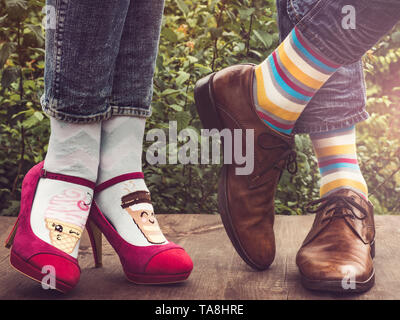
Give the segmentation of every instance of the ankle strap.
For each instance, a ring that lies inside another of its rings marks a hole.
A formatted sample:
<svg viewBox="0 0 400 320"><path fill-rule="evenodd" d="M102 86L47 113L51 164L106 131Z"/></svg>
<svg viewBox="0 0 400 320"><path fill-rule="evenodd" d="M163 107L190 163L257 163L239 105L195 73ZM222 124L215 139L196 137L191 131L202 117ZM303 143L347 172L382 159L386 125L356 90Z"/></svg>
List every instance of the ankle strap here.
<svg viewBox="0 0 400 320"><path fill-rule="evenodd" d="M97 193L103 191L103 190L116 184L127 180L140 179L144 179L144 176L142 172L134 172L132 173L124 174L110 179L100 184L95 187L95 192Z"/></svg>
<svg viewBox="0 0 400 320"><path fill-rule="evenodd" d="M72 176L56 173L48 172L43 167L40 174L40 178L44 178L48 179L59 180L67 182L84 186L89 188L94 189L96 184L93 182L89 180L83 178Z"/></svg>

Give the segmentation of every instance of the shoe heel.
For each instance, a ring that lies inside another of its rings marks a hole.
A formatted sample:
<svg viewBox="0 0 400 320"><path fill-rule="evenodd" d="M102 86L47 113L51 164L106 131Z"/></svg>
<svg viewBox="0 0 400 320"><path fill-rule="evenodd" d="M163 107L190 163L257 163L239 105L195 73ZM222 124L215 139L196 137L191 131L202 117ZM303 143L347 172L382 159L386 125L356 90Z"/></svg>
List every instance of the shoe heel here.
<svg viewBox="0 0 400 320"><path fill-rule="evenodd" d="M371 244L371 251L370 253L373 260L375 256L375 242L374 240Z"/></svg>
<svg viewBox="0 0 400 320"><path fill-rule="evenodd" d="M19 219L18 218L12 229L10 233L5 242L5 247L9 249L13 244L14 239L17 231Z"/></svg>
<svg viewBox="0 0 400 320"><path fill-rule="evenodd" d="M194 96L197 110L201 121L204 128L210 130L215 128L221 131L223 127L216 108L213 97L212 86L212 81L215 73L213 73L199 80L196 84L194 90Z"/></svg>
<svg viewBox="0 0 400 320"><path fill-rule="evenodd" d="M92 221L88 220L88 222L86 226L90 240L93 252L94 260L95 264L95 268L99 268L102 267L102 234L100 230Z"/></svg>

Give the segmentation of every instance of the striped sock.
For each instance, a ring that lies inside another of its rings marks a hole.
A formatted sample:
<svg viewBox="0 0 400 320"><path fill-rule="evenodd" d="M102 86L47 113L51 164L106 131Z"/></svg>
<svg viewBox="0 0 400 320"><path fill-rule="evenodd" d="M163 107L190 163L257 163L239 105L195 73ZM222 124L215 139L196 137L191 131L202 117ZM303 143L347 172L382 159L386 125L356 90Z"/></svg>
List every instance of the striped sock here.
<svg viewBox="0 0 400 320"><path fill-rule="evenodd" d="M256 67L255 74L254 96L257 113L264 122L270 127L280 132L287 134L291 133L295 124L301 113L317 91L340 66L333 63L324 58L315 50L313 45L301 35L300 31L294 28L290 34L268 58Z"/></svg>
<svg viewBox="0 0 400 320"><path fill-rule="evenodd" d="M319 169L322 177L320 189L320 196L323 197L343 188L348 188L357 192L366 198L368 197L368 189L358 164L356 150L356 138L355 127L353 126L348 128L310 135L318 160Z"/></svg>

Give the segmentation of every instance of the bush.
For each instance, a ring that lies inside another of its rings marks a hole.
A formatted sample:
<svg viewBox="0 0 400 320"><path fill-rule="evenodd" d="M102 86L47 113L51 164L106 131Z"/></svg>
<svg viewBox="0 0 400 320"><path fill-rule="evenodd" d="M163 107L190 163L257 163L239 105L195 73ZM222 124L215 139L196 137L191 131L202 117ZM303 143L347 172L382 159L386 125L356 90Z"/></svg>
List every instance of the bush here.
<svg viewBox="0 0 400 320"><path fill-rule="evenodd" d="M195 110L193 95L195 81L211 72L233 64L242 63L259 63L279 44L274 0L201 0L197 1L167 0L166 5L154 84L153 115L147 122L147 129L158 128L166 130L170 120L178 121L178 128L192 128L200 135L201 125ZM43 18L41 1L25 0L0 0L0 68L1 74L0 93L0 207L1 215L14 215L18 213L21 183L24 175L34 164L44 159L49 135L49 120L41 110L39 98L43 91L44 41L41 22ZM399 161L399 100L400 88L395 86L400 75L399 31L394 31L365 57L368 87L368 109L372 115L371 119L359 126L359 158L369 186L380 186L372 198L378 213L394 213L398 208L397 194L400 188ZM217 186L220 165L160 165L154 166L144 163L144 171L157 211L164 213L217 213ZM293 176L285 172L278 188L276 204L278 214L301 214L303 206L310 200L317 197L319 192L318 184L319 176L310 141L307 135L296 136L299 167L298 173ZM150 143L145 143L145 152Z"/></svg>

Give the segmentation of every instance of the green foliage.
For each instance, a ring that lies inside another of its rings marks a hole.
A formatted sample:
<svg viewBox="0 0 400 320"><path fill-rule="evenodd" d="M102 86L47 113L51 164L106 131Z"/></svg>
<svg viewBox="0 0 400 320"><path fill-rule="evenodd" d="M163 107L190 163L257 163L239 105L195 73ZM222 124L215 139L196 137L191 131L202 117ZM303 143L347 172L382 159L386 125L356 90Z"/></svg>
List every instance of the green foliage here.
<svg viewBox="0 0 400 320"><path fill-rule="evenodd" d="M147 129L160 128L168 131L169 121L178 120L178 130L189 127L200 133L201 125L195 110L193 91L196 81L211 72L233 64L261 62L278 44L275 4L275 0L201 0L197 1L167 0L166 5L154 84L153 115L147 122ZM44 159L49 133L49 120L41 111L39 98L43 91L44 47L43 31L41 26L43 1L23 0L0 0L0 210L2 215L17 215L22 178L32 165ZM374 186L386 181L372 198L379 213L390 213L399 209L396 202L400 184L400 174L392 174L400 167L398 147L399 131L399 82L399 34L399 30L389 36L365 58L369 91L368 109L372 115L371 119L360 126L359 156L368 184ZM144 171L157 211L165 213L217 213L217 187L220 165L158 165L154 166L144 163ZM302 214L302 208L310 200L318 197L318 173L316 161L308 135L296 136L299 170L297 175L283 174L277 193L276 209L279 214Z"/></svg>
<svg viewBox="0 0 400 320"><path fill-rule="evenodd" d="M0 5L0 70L1 74L0 89L0 204L1 215L18 215L21 183L23 177L33 164L43 159L46 149L49 132L49 119L42 114L39 101L39 97L43 90L44 51L44 40L41 28L41 13L42 3L38 1L10 0L1 0Z"/></svg>
<svg viewBox="0 0 400 320"><path fill-rule="evenodd" d="M376 213L389 214L398 213L400 209L399 195L400 189L400 72L400 26L398 26L364 57L364 63L366 70L367 92L367 109L371 115L370 119L358 126L358 154L361 161L362 171L373 195L369 198L374 204Z"/></svg>
<svg viewBox="0 0 400 320"><path fill-rule="evenodd" d="M166 5L157 65L153 103L153 115L148 121L147 128L167 128L169 121L178 121L178 130L188 127L195 129L199 134L202 127L195 110L193 90L197 80L215 70L237 63L257 63L274 49L278 43L276 16L274 9L274 0L264 1L206 1L170 1ZM151 166L145 165L146 180L152 192L152 196L159 212L213 213L217 213L217 188L220 165L173 165Z"/></svg>

